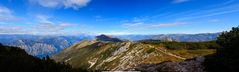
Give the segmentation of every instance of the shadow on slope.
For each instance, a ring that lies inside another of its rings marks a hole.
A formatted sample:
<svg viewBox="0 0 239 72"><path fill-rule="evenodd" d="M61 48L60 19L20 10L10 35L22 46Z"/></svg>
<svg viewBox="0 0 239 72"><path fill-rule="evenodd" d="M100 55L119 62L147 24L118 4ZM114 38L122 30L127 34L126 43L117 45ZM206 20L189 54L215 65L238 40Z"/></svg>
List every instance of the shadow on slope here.
<svg viewBox="0 0 239 72"><path fill-rule="evenodd" d="M87 70L78 69L74 69L69 65L67 65L63 63L57 63L53 60L48 57L46 57L42 59L37 58L33 56L29 55L23 50L17 47L3 46L1 43L0 45L0 67L2 72L79 72L83 71L85 72Z"/></svg>

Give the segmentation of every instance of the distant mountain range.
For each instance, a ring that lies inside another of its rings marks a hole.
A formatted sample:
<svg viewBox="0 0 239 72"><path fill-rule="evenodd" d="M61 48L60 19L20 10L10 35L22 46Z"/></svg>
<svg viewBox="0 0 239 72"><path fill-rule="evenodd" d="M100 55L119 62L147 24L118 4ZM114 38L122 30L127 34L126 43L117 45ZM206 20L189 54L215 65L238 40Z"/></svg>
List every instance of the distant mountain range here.
<svg viewBox="0 0 239 72"><path fill-rule="evenodd" d="M103 35L96 36L96 40L100 41L109 42L122 42L124 41L117 38L114 38L110 36L105 35L101 34Z"/></svg>
<svg viewBox="0 0 239 72"><path fill-rule="evenodd" d="M133 41L143 40L147 39L156 40L164 40L171 41L186 42L198 42L209 41L216 40L216 38L221 34L219 33L202 33L200 34L166 34L150 35L123 35L113 36L115 37L123 39L125 39Z"/></svg>
<svg viewBox="0 0 239 72"><path fill-rule="evenodd" d="M43 57L47 55L51 56L53 54L57 53L65 48L66 48L74 44L75 43L85 39L88 40L90 40L94 38L91 36L82 35L78 36L49 36L31 35L27 35L23 34L21 35L17 34L11 35L13 34L1 34L0 37L0 43L4 44L2 45L14 46L19 47L25 50L28 54L39 57Z"/></svg>
<svg viewBox="0 0 239 72"><path fill-rule="evenodd" d="M48 55L50 56L59 52L66 48L67 48L78 42L82 41L83 40L91 40L95 39L95 36L91 35L86 35L70 36L66 36L48 35L37 35L19 34L0 34L0 43L4 44L2 45L14 46L19 47L23 49L28 53L34 56L41 57ZM115 35L110 37L102 35L101 36L97 36L101 41L103 40L108 41L112 41L112 40L117 42L122 40L123 41L132 40L130 41L135 41L148 39L157 40L175 41L186 42L195 42L208 41L215 40L220 33L205 33L203 34L168 34L150 35ZM116 39L117 38L121 39L120 40ZM109 39L104 39L104 38L108 38ZM115 36L116 38L114 38Z"/></svg>

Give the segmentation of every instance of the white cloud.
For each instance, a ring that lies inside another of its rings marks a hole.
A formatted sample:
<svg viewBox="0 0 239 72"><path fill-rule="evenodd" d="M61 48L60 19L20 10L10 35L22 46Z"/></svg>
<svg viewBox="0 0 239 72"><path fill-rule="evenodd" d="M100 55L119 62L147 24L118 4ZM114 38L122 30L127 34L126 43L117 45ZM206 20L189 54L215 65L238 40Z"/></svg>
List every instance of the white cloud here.
<svg viewBox="0 0 239 72"><path fill-rule="evenodd" d="M42 34L40 35L45 34L62 34L62 32L68 33L65 31L65 29L73 27L73 24L61 23L59 24L39 24L28 26L14 26L8 25L10 26L2 25L0 27L0 33L3 34L3 33L10 34Z"/></svg>
<svg viewBox="0 0 239 72"><path fill-rule="evenodd" d="M39 4L44 7L54 8L60 5L61 3L61 1L59 0L34 0L38 2L38 4Z"/></svg>
<svg viewBox="0 0 239 72"><path fill-rule="evenodd" d="M165 27L169 27L182 26L187 24L189 23L183 22L179 22L165 23L158 23L160 24L154 23L147 23L141 22L137 22L135 23L126 23L122 24L122 27L133 30L136 29L141 29L139 30L146 29L155 29L156 27L156 29Z"/></svg>
<svg viewBox="0 0 239 72"><path fill-rule="evenodd" d="M44 7L53 8L61 7L68 8L72 8L77 10L78 9L87 5L91 0L30 0L31 3L36 3Z"/></svg>
<svg viewBox="0 0 239 72"><path fill-rule="evenodd" d="M34 30L39 31L52 32L56 32L61 31L73 25L69 24L61 23L57 24L45 23L41 23L39 24L38 25L33 27Z"/></svg>
<svg viewBox="0 0 239 72"><path fill-rule="evenodd" d="M11 12L8 8L1 6L0 7L0 13L3 14L7 14L7 15L11 14Z"/></svg>
<svg viewBox="0 0 239 72"><path fill-rule="evenodd" d="M171 23L159 24L155 24L147 26L147 28L157 28L168 27L181 26L186 24L188 23L182 22L174 22L176 23Z"/></svg>
<svg viewBox="0 0 239 72"><path fill-rule="evenodd" d="M2 6L0 6L0 21L10 21L15 20L15 16L12 14L12 10L9 9L9 8Z"/></svg>
<svg viewBox="0 0 239 72"><path fill-rule="evenodd" d="M33 34L62 34L62 32L66 32L66 28L67 29L77 26L76 24L66 23L53 23L55 24L47 23L39 23L41 24L34 25L29 28L28 27L29 31L28 33Z"/></svg>
<svg viewBox="0 0 239 72"><path fill-rule="evenodd" d="M123 26L127 28L128 27L134 27L139 26L145 23L143 22L137 22L133 23L124 23Z"/></svg>
<svg viewBox="0 0 239 72"><path fill-rule="evenodd" d="M51 17L43 15L37 15L36 18L36 23L32 23L26 26L19 26L8 24L3 23L5 22L1 22L4 24L0 24L0 33L3 34L42 34L40 35L46 34L44 35L51 34L68 34L66 33L71 34L66 30L74 27L80 28L81 27L76 24L66 22L54 21L50 20L51 18Z"/></svg>
<svg viewBox="0 0 239 72"><path fill-rule="evenodd" d="M179 19L178 17L176 20L180 20L181 21L197 19L201 18L205 18L209 17L222 15L226 14L237 13L239 12L238 8L239 6L238 4L229 4L231 5L222 6L213 8L207 9L194 10L187 12L177 13L181 15ZM176 14L174 15L170 16L172 17L178 15Z"/></svg>
<svg viewBox="0 0 239 72"><path fill-rule="evenodd" d="M91 1L89 0L64 0L64 2L63 3L66 8L70 8L77 9L81 7L85 6Z"/></svg>
<svg viewBox="0 0 239 72"><path fill-rule="evenodd" d="M135 27L139 27L145 25L146 23L146 22L150 21L150 20L149 16L138 16L140 17L135 17L131 19L121 21L120 23L122 23L122 27L127 28Z"/></svg>
<svg viewBox="0 0 239 72"><path fill-rule="evenodd" d="M177 3L182 3L190 1L188 0L173 0L172 3L179 4Z"/></svg>
<svg viewBox="0 0 239 72"><path fill-rule="evenodd" d="M96 15L95 17L94 15L95 21L100 22L113 20L110 18L106 18L100 15Z"/></svg>
<svg viewBox="0 0 239 72"><path fill-rule="evenodd" d="M61 34L63 35L74 34L75 32L71 32L66 29L69 29L75 27L79 26L78 25L69 23L52 23L54 24L48 23L41 23L34 25L27 28L29 30L25 31L25 33L30 34L44 35L48 35L51 34L49 35L59 34L57 35ZM80 32L81 31L76 31L76 32Z"/></svg>
<svg viewBox="0 0 239 72"><path fill-rule="evenodd" d="M43 23L54 23L49 20L50 17L49 16L41 15L37 15L36 17L38 22Z"/></svg>
<svg viewBox="0 0 239 72"><path fill-rule="evenodd" d="M23 32L24 29L23 26L14 26L9 24L9 23L17 20L17 18L13 15L13 11L6 7L2 6L0 6L0 33L18 33Z"/></svg>
<svg viewBox="0 0 239 72"><path fill-rule="evenodd" d="M24 31L24 27L20 26L0 26L0 32L1 34L6 33L10 34L11 33L23 33Z"/></svg>
<svg viewBox="0 0 239 72"><path fill-rule="evenodd" d="M33 29L31 30L37 31L52 32L57 32L65 30L67 28L73 27L78 24L74 24L65 22L54 21L50 20L51 18L51 17L44 15L37 15L36 18L38 22L38 24L37 25L32 27Z"/></svg>
<svg viewBox="0 0 239 72"><path fill-rule="evenodd" d="M208 22L220 22L220 20L218 19L213 19Z"/></svg>

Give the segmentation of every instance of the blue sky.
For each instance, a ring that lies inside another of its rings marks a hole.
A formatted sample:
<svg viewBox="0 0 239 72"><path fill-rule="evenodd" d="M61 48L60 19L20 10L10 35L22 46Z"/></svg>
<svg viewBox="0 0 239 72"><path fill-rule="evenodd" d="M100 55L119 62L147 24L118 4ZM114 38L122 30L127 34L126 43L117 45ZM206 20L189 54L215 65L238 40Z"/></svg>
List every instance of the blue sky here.
<svg viewBox="0 0 239 72"><path fill-rule="evenodd" d="M109 34L113 35L136 34L169 34L182 33L186 34L205 33L211 33L225 31L230 30L231 28L239 25L239 1L237 0L0 0L0 34L41 34L45 35L52 34L75 35L80 34Z"/></svg>

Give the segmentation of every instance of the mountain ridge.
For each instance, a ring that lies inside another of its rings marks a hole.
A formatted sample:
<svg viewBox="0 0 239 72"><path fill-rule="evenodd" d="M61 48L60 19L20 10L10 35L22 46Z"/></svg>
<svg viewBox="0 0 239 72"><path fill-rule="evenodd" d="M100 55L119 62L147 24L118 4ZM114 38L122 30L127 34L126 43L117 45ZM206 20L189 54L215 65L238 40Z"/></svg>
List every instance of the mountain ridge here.
<svg viewBox="0 0 239 72"><path fill-rule="evenodd" d="M80 68L98 70L127 70L136 67L141 64L153 64L160 63L166 61L182 61L186 59L196 57L202 55L206 55L214 53L213 49L205 49L199 50L201 49L191 50L186 50L185 54L189 54L189 56L184 55L179 52L176 52L173 50L166 49L165 47L152 45L150 44L146 44L139 42L133 42L129 41L121 42L107 42L97 41L95 40L91 41L87 40L89 41L83 41L76 44L70 47L65 49L61 52L51 57L58 62L65 62L70 64L74 68ZM197 51L201 51L199 53L195 52Z"/></svg>

